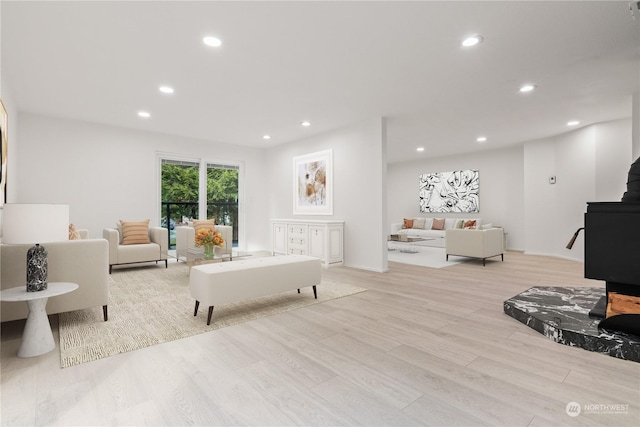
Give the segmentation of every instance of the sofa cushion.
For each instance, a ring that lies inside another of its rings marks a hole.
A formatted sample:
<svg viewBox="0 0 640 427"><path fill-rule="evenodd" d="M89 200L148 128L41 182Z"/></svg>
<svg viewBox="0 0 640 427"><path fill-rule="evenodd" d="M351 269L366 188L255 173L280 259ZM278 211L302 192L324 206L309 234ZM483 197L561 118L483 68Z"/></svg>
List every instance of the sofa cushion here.
<svg viewBox="0 0 640 427"><path fill-rule="evenodd" d="M465 229L476 229L476 220L466 220L463 227Z"/></svg>
<svg viewBox="0 0 640 427"><path fill-rule="evenodd" d="M456 220L455 226L452 228L461 229L462 229L464 225L465 220L459 219L461 220Z"/></svg>
<svg viewBox="0 0 640 427"><path fill-rule="evenodd" d="M445 230L455 228L455 227L457 220L456 218L445 218L444 227Z"/></svg>
<svg viewBox="0 0 640 427"><path fill-rule="evenodd" d="M426 230L432 230L433 218L425 218L425 223L423 228Z"/></svg>
<svg viewBox="0 0 640 427"><path fill-rule="evenodd" d="M212 228L210 229L215 229L215 221L213 220L193 220L193 224L194 230L196 234L201 229L207 229Z"/></svg>
<svg viewBox="0 0 640 427"><path fill-rule="evenodd" d="M410 228L417 229L424 229L425 223L425 218L414 218L412 227Z"/></svg>
<svg viewBox="0 0 640 427"><path fill-rule="evenodd" d="M81 238L80 233L79 233L74 225L75 224L70 224L69 227L69 240L80 240Z"/></svg>
<svg viewBox="0 0 640 427"><path fill-rule="evenodd" d="M143 244L150 244L149 231L149 219L142 221L128 221L120 220L122 231L122 245Z"/></svg>
<svg viewBox="0 0 640 427"><path fill-rule="evenodd" d="M410 219L404 218L403 223L403 227L401 228L413 228L413 224L414 220L412 219Z"/></svg>
<svg viewBox="0 0 640 427"><path fill-rule="evenodd" d="M434 218L433 220L431 229L434 230L444 230L445 226L445 219L443 218Z"/></svg>

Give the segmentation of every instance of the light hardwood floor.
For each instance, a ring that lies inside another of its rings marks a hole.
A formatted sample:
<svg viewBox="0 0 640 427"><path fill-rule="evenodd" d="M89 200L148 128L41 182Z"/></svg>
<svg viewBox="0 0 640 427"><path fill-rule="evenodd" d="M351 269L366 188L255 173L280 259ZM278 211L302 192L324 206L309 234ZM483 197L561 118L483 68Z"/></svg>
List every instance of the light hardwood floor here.
<svg viewBox="0 0 640 427"><path fill-rule="evenodd" d="M390 263L389 273L377 273L341 267L323 271L325 277L367 288L367 292L66 369L59 368L59 350L31 359L16 358L23 322L2 324L1 373L1 423L5 425L394 425L637 426L640 419L640 364L554 343L503 313L502 302L534 285L604 286L599 282L584 279L582 263L508 252L504 262L489 260L484 268L478 260L440 269ZM576 401L584 410L576 417L567 416L566 405ZM609 413L610 405L616 405L620 413ZM51 316L52 325L57 332L57 316Z"/></svg>

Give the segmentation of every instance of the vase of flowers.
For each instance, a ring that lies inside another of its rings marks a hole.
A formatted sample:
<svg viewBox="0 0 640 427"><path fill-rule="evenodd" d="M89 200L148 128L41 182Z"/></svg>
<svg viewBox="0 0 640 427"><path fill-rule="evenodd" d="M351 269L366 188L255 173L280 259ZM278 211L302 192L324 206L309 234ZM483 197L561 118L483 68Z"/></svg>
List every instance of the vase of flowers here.
<svg viewBox="0 0 640 427"><path fill-rule="evenodd" d="M202 228L196 232L195 237L195 242L196 246L204 248L204 255L203 255L205 259L210 259L214 258L214 250L216 246L221 247L224 245L224 240L221 233L216 231L212 228Z"/></svg>

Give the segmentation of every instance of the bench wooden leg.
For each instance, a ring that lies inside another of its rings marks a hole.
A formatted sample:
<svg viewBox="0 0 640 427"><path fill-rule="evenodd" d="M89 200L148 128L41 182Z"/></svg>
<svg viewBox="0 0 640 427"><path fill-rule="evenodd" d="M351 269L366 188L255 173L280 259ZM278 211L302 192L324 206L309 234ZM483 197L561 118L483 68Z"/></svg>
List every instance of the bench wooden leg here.
<svg viewBox="0 0 640 427"><path fill-rule="evenodd" d="M210 325L210 323L214 307L215 306L210 306L209 308L207 321L207 325Z"/></svg>
<svg viewBox="0 0 640 427"><path fill-rule="evenodd" d="M197 316L197 314L199 306L199 301L196 300L195 303L194 316Z"/></svg>
<svg viewBox="0 0 640 427"><path fill-rule="evenodd" d="M312 286L314 294L314 298L317 299L317 294L316 285L314 285Z"/></svg>
<svg viewBox="0 0 640 427"><path fill-rule="evenodd" d="M104 321L106 321L108 320L108 316L107 305L103 305L103 315Z"/></svg>

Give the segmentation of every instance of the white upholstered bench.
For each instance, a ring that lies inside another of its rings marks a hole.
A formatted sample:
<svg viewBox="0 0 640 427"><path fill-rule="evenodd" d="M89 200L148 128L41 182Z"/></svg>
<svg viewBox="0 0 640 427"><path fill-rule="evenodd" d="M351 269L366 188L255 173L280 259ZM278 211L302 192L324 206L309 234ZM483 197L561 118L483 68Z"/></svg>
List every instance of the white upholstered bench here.
<svg viewBox="0 0 640 427"><path fill-rule="evenodd" d="M321 262L319 258L301 255L286 255L282 256L262 257L223 263L218 263L202 265L191 268L190 275L190 294L195 300L194 316L196 316L200 302L209 308L207 322L209 326L214 306L296 289L300 292L300 288L312 286L316 300L317 296L316 285L320 284L321 278Z"/></svg>

